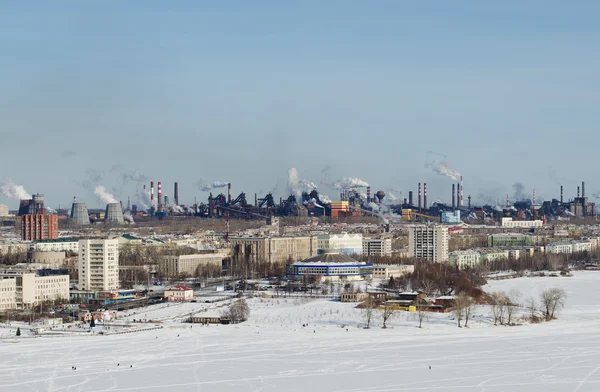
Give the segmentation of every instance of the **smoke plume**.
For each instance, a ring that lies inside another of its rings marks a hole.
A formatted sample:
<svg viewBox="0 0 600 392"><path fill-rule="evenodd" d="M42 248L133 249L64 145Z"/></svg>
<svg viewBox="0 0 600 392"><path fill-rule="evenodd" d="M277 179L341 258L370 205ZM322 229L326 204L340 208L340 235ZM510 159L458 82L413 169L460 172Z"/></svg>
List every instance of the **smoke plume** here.
<svg viewBox="0 0 600 392"><path fill-rule="evenodd" d="M428 156L424 167L431 169L436 173L444 176L454 181L457 181L461 175L456 171L450 168L448 164L445 160L446 156L442 154L436 153L432 151L428 151Z"/></svg>
<svg viewBox="0 0 600 392"><path fill-rule="evenodd" d="M597 199L600 199L600 193L596 192L598 193L593 193L593 194L592 196Z"/></svg>
<svg viewBox="0 0 600 392"><path fill-rule="evenodd" d="M196 186L200 191L205 192L209 192L213 190L218 188L222 188L228 186L229 182L225 181L216 181L211 184L205 184L203 180L199 180L196 184Z"/></svg>
<svg viewBox="0 0 600 392"><path fill-rule="evenodd" d="M527 196L524 192L525 187L522 183L518 182L517 182L512 185L513 191L513 197L516 201L525 199L528 197Z"/></svg>
<svg viewBox="0 0 600 392"><path fill-rule="evenodd" d="M343 178L340 180L336 181L333 185L334 189L339 190L349 190L359 188L364 188L369 186L370 185L366 182L358 178Z"/></svg>
<svg viewBox="0 0 600 392"><path fill-rule="evenodd" d="M31 199L32 196L28 193L22 185L15 184L11 179L4 179L0 184L0 191L2 195L6 197L11 199L22 200Z"/></svg>
<svg viewBox="0 0 600 392"><path fill-rule="evenodd" d="M113 195L108 192L104 186L100 185L99 185L95 187L94 193L106 204L118 203L118 202Z"/></svg>

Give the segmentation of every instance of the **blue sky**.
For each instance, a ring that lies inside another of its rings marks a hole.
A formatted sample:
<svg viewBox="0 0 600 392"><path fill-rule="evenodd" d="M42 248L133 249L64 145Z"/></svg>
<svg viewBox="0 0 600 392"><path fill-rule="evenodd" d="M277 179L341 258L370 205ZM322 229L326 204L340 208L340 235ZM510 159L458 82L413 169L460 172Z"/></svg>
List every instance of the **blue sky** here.
<svg viewBox="0 0 600 392"><path fill-rule="evenodd" d="M136 181L122 181L122 174L136 170L149 179L163 182L166 194L171 195L172 181L180 182L182 203L208 196L195 188L197 181L231 180L235 192L264 193L277 187L277 196L286 196L287 168L296 167L303 178L319 183L327 165L329 178L359 177L377 189L416 190L416 182L427 182L431 201L450 198L451 181L424 166L431 154L465 176L465 193L503 199L517 181L546 199L558 196L558 183L565 185L565 197L573 197L578 183L585 179L588 196L600 189L596 179L596 129L600 121L600 43L597 20L600 2L521 1L489 2L476 1L428 2L388 1L209 1L47 2L0 2L0 116L1 120L0 178L11 178L31 193L42 192L51 206L68 205L74 195L92 205L101 205L88 186L96 179L122 199L135 195ZM323 186L323 191L335 199L336 192ZM0 203L17 204L0 195Z"/></svg>

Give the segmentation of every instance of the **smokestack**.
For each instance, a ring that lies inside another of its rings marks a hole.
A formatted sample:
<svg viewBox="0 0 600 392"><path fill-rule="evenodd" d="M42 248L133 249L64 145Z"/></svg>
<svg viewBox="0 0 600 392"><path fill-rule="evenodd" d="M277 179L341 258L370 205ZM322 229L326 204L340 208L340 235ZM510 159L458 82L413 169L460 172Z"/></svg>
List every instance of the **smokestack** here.
<svg viewBox="0 0 600 392"><path fill-rule="evenodd" d="M369 185L367 188L367 203L370 203L371 201L371 188Z"/></svg>
<svg viewBox="0 0 600 392"><path fill-rule="evenodd" d="M560 189L560 202L562 205L564 201L563 196L563 187L561 184Z"/></svg>
<svg viewBox="0 0 600 392"><path fill-rule="evenodd" d="M578 185L577 190L577 198L581 197L580 196L580 188Z"/></svg>
<svg viewBox="0 0 600 392"><path fill-rule="evenodd" d="M409 191L408 205L411 206L413 206L413 191Z"/></svg>
<svg viewBox="0 0 600 392"><path fill-rule="evenodd" d="M470 210L471 206L471 197L469 194L468 199L468 207Z"/></svg>
<svg viewBox="0 0 600 392"><path fill-rule="evenodd" d="M460 188L460 182L456 184L456 202L458 207L460 207L460 201L461 197Z"/></svg>
<svg viewBox="0 0 600 392"><path fill-rule="evenodd" d="M461 208L463 205L463 190L464 192L463 185L463 178L464 177L460 176L460 196L458 202Z"/></svg>
<svg viewBox="0 0 600 392"><path fill-rule="evenodd" d="M422 198L421 183L418 183L418 207L419 211L421 210L422 206Z"/></svg>
<svg viewBox="0 0 600 392"><path fill-rule="evenodd" d="M178 182L175 182L174 185L174 199L175 205L179 206L179 201L178 186Z"/></svg>
<svg viewBox="0 0 600 392"><path fill-rule="evenodd" d="M583 217L586 217L587 215L586 207L585 192L585 182L582 182L581 189L582 192L581 193L582 213Z"/></svg>
<svg viewBox="0 0 600 392"><path fill-rule="evenodd" d="M584 198L585 196L585 182L582 182L581 189L581 197Z"/></svg>
<svg viewBox="0 0 600 392"><path fill-rule="evenodd" d="M455 184L452 184L452 210L455 210L456 203L455 196Z"/></svg>
<svg viewBox="0 0 600 392"><path fill-rule="evenodd" d="M255 193L255 207L258 207L258 204L257 193Z"/></svg>
<svg viewBox="0 0 600 392"><path fill-rule="evenodd" d="M158 185L158 206L159 210L161 210L163 201L162 188L162 184L159 180Z"/></svg>
<svg viewBox="0 0 600 392"><path fill-rule="evenodd" d="M150 195L151 201L152 206L151 204L152 207L154 203L154 183L155 182L151 181L150 185L151 193L151 197Z"/></svg>
<svg viewBox="0 0 600 392"><path fill-rule="evenodd" d="M427 208L427 187L425 182L423 185L423 206L426 211Z"/></svg>
<svg viewBox="0 0 600 392"><path fill-rule="evenodd" d="M536 192L534 188L533 191L533 203L531 204L536 205Z"/></svg>
<svg viewBox="0 0 600 392"><path fill-rule="evenodd" d="M228 183L228 203L230 204L232 200L231 191L231 183Z"/></svg>

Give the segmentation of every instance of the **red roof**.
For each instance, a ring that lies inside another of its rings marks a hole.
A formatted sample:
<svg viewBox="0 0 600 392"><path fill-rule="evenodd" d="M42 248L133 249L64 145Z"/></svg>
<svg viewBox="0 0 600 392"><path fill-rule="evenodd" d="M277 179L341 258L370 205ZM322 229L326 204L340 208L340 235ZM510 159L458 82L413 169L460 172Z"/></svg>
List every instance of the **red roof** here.
<svg viewBox="0 0 600 392"><path fill-rule="evenodd" d="M176 286L171 288L167 290L169 291L193 291L193 289L186 286Z"/></svg>

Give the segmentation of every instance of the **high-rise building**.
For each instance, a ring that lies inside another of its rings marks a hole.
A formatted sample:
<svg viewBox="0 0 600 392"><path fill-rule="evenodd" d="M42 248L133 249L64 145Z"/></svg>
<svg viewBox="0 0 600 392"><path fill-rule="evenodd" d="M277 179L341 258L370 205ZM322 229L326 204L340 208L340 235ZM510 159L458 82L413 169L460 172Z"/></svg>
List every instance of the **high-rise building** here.
<svg viewBox="0 0 600 392"><path fill-rule="evenodd" d="M58 239L58 219L57 215L37 214L35 215L23 215L20 217L21 221L21 236L22 240L28 241L52 239Z"/></svg>
<svg viewBox="0 0 600 392"><path fill-rule="evenodd" d="M392 242L391 238L363 238L362 243L363 251L362 249L362 254L368 256L392 256Z"/></svg>
<svg viewBox="0 0 600 392"><path fill-rule="evenodd" d="M426 260L440 263L448 261L448 227L440 225L415 225L409 227L409 256Z"/></svg>
<svg viewBox="0 0 600 392"><path fill-rule="evenodd" d="M79 271L78 273L80 290L98 291L114 290L119 288L119 266L118 262L119 256L119 244L118 239L87 239L85 240L79 240Z"/></svg>

